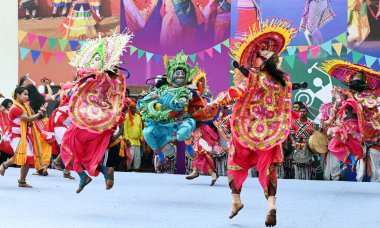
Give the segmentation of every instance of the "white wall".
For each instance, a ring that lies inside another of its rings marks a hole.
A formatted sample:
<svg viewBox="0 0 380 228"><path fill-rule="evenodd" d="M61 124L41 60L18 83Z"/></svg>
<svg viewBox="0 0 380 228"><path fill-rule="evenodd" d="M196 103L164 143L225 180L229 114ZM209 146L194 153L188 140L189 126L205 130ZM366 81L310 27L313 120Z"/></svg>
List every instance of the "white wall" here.
<svg viewBox="0 0 380 228"><path fill-rule="evenodd" d="M18 10L18 6L17 1L9 0L3 0L0 9L1 20L0 21L0 27L1 31L0 36L0 90L4 95L5 97L10 98L18 80Z"/></svg>

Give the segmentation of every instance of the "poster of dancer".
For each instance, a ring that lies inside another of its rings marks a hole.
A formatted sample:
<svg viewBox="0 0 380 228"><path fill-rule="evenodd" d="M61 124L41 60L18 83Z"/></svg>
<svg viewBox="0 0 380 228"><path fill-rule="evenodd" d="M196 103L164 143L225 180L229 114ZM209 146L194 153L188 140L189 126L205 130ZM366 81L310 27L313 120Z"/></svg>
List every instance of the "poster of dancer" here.
<svg viewBox="0 0 380 228"><path fill-rule="evenodd" d="M56 83L65 82L72 79L76 69L68 64L82 41L96 37L110 35L115 31L118 32L120 27L120 0L20 0L17 2L18 12L19 42L19 77L28 74L33 80L38 82L43 77L47 77Z"/></svg>
<svg viewBox="0 0 380 228"><path fill-rule="evenodd" d="M349 47L355 50L368 55L373 56L380 57L380 0L348 0L348 22L347 26L348 36L348 43Z"/></svg>
<svg viewBox="0 0 380 228"><path fill-rule="evenodd" d="M261 9L264 19L274 17L287 19L299 28L299 34L292 41L290 45L307 45L311 46L318 45L333 38L347 30L347 0L290 0L286 1L280 0L263 0L261 3Z"/></svg>

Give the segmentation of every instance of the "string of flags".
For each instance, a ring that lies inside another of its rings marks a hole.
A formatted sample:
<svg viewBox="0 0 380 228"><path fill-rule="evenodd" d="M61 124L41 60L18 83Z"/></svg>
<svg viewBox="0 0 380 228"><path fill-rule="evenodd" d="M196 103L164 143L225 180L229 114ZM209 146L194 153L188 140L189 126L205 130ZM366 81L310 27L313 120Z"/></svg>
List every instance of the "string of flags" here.
<svg viewBox="0 0 380 228"><path fill-rule="evenodd" d="M58 63L61 64L64 56L66 56L71 62L75 56L75 53L78 48L78 45L82 46L86 41L70 40L59 39L46 37L23 31L19 30L19 34L18 38L19 44L26 38L28 39L28 46L31 47L37 41L41 50L36 50L25 47L19 47L21 61L23 61L30 53L34 64L42 56L45 64L48 64L53 55ZM197 58L203 60L205 57L207 55L212 58L215 52L222 54L222 46L229 48L230 46L230 39L223 40L224 41L204 50L194 53L188 55L192 62L195 62ZM129 48L129 53L131 57L135 53L137 53L137 58L140 59L145 55L145 59L148 63L153 57L157 63L159 62L167 55L157 54L143 50L131 45ZM49 45L49 51L41 51L45 45ZM56 46L59 46L59 51L54 51ZM65 51L68 46L70 47L70 51Z"/></svg>
<svg viewBox="0 0 380 228"><path fill-rule="evenodd" d="M380 58L364 54L354 50L348 48L347 41L347 34L346 32L339 35L331 40L325 42L317 46L289 46L284 53L280 58L280 60L286 60L284 61L289 65L292 70L294 66L296 58L300 59L306 66L308 63L309 59L316 59L322 53L328 54L330 56L335 53L339 58L343 54L345 54L352 59L352 62L357 63L364 61L363 63L369 67L371 67L377 60L380 65Z"/></svg>

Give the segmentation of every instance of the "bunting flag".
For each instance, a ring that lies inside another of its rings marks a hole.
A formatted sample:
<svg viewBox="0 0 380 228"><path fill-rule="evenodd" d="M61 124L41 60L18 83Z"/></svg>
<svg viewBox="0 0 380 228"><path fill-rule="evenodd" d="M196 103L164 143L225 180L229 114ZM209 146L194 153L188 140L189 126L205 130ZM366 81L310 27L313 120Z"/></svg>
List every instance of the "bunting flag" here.
<svg viewBox="0 0 380 228"><path fill-rule="evenodd" d="M309 48L309 46L298 46L299 53L300 52L304 52L308 50Z"/></svg>
<svg viewBox="0 0 380 228"><path fill-rule="evenodd" d="M313 46L314 47L310 47L312 48L310 49L312 54L315 60L316 59L317 59L319 53L320 47L321 46Z"/></svg>
<svg viewBox="0 0 380 228"><path fill-rule="evenodd" d="M130 55L131 55L138 50L137 49L137 48L131 45L130 48Z"/></svg>
<svg viewBox="0 0 380 228"><path fill-rule="evenodd" d="M64 51L68 43L68 40L61 40L60 38L59 43L62 53Z"/></svg>
<svg viewBox="0 0 380 228"><path fill-rule="evenodd" d="M212 59L213 55L213 48L210 48L205 51Z"/></svg>
<svg viewBox="0 0 380 228"><path fill-rule="evenodd" d="M25 49L27 48L20 47L20 55L22 62L24 60L27 55L30 51L30 49Z"/></svg>
<svg viewBox="0 0 380 228"><path fill-rule="evenodd" d="M288 55L294 55L297 49L297 46L289 46L287 47Z"/></svg>
<svg viewBox="0 0 380 228"><path fill-rule="evenodd" d="M18 43L20 44L27 34L28 33L20 30L18 32Z"/></svg>
<svg viewBox="0 0 380 228"><path fill-rule="evenodd" d="M222 44L227 47L229 48L230 46L230 40L228 39L224 41L223 40Z"/></svg>
<svg viewBox="0 0 380 228"><path fill-rule="evenodd" d="M35 63L40 55L41 53L41 51L33 50L31 50L32 60L33 58L33 63Z"/></svg>
<svg viewBox="0 0 380 228"><path fill-rule="evenodd" d="M214 46L214 49L219 53L221 53L221 44L218 44Z"/></svg>
<svg viewBox="0 0 380 228"><path fill-rule="evenodd" d="M139 49L137 50L138 54L138 59L139 59L143 56L145 52L142 50Z"/></svg>
<svg viewBox="0 0 380 228"><path fill-rule="evenodd" d="M345 33L347 32L343 33L336 37L335 39L339 42L345 46L347 46L347 33Z"/></svg>
<svg viewBox="0 0 380 228"><path fill-rule="evenodd" d="M306 51L302 51L304 52L300 52L296 54L301 61L306 65L307 65L308 59L308 53L310 52Z"/></svg>
<svg viewBox="0 0 380 228"><path fill-rule="evenodd" d="M57 39L53 38L48 38L50 46L50 50L53 51L56 45L57 41Z"/></svg>
<svg viewBox="0 0 380 228"><path fill-rule="evenodd" d="M192 54L190 55L189 56L189 57L194 64L196 60L196 54Z"/></svg>
<svg viewBox="0 0 380 228"><path fill-rule="evenodd" d="M161 59L161 56L157 54L154 55L154 57L157 64Z"/></svg>
<svg viewBox="0 0 380 228"><path fill-rule="evenodd" d="M320 45L320 49L321 48L326 51L329 55L332 55L332 45L331 41L332 40L328 41Z"/></svg>
<svg viewBox="0 0 380 228"><path fill-rule="evenodd" d="M288 55L290 56L285 56L284 58L285 60L289 65L291 69L293 69L295 61L295 59L296 55Z"/></svg>
<svg viewBox="0 0 380 228"><path fill-rule="evenodd" d="M145 56L146 54L146 61L149 62L153 56L153 53L147 52L146 52Z"/></svg>
<svg viewBox="0 0 380 228"><path fill-rule="evenodd" d="M359 52L355 51L352 50L352 54L353 62L356 63L360 61L360 59L365 55Z"/></svg>
<svg viewBox="0 0 380 228"><path fill-rule="evenodd" d="M69 42L71 50L73 51L77 50L77 49L79 42L79 41L74 40L70 40Z"/></svg>
<svg viewBox="0 0 380 228"><path fill-rule="evenodd" d="M333 44L332 45L332 46L339 57L340 57L342 48L342 43L335 43Z"/></svg>
<svg viewBox="0 0 380 228"><path fill-rule="evenodd" d="M38 40L40 48L42 49L44 45L47 40L47 38L43 36L38 36Z"/></svg>
<svg viewBox="0 0 380 228"><path fill-rule="evenodd" d="M33 44L36 37L36 35L31 33L28 33L27 37L28 35L28 42L29 46L33 46L31 45Z"/></svg>
<svg viewBox="0 0 380 228"><path fill-rule="evenodd" d="M66 52L67 58L68 58L70 62L73 62L76 55L76 52L74 51L72 52Z"/></svg>
<svg viewBox="0 0 380 228"><path fill-rule="evenodd" d="M54 54L58 63L61 64L62 63L62 59L65 54L64 52L55 52Z"/></svg>
<svg viewBox="0 0 380 228"><path fill-rule="evenodd" d="M370 56L365 55L365 61L367 66L370 67L374 64L377 59L376 57Z"/></svg>
<svg viewBox="0 0 380 228"><path fill-rule="evenodd" d="M53 54L52 52L42 52L42 54L44 61L45 64L49 64L48 63L50 59Z"/></svg>
<svg viewBox="0 0 380 228"><path fill-rule="evenodd" d="M202 61L204 58L204 52L201 52L197 53L197 55Z"/></svg>

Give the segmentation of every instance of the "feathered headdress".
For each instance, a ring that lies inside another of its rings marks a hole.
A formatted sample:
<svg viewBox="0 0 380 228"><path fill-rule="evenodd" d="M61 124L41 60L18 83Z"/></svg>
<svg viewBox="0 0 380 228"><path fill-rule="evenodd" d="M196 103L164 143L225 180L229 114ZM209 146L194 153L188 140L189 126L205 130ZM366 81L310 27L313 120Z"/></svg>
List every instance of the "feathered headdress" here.
<svg viewBox="0 0 380 228"><path fill-rule="evenodd" d="M184 54L183 50L182 52L177 53L175 57L176 58L168 59L166 55L164 58L164 63L167 73L167 79L170 84L172 84L172 78L174 73L177 69L181 69L185 71L186 75L186 83L190 83L193 77L197 71L198 69L198 64L195 65L193 69L191 69L189 64L187 62L188 56Z"/></svg>
<svg viewBox="0 0 380 228"><path fill-rule="evenodd" d="M298 30L287 20L275 18L271 20L267 19L260 24L259 29L257 29L254 27L250 27L250 32L245 35L244 41L237 43L234 50L231 50L231 55L235 60L239 61L240 66L249 69L253 67L255 59L257 54L265 44L268 51L272 51L278 54L285 50L291 39L295 37L298 32Z"/></svg>

